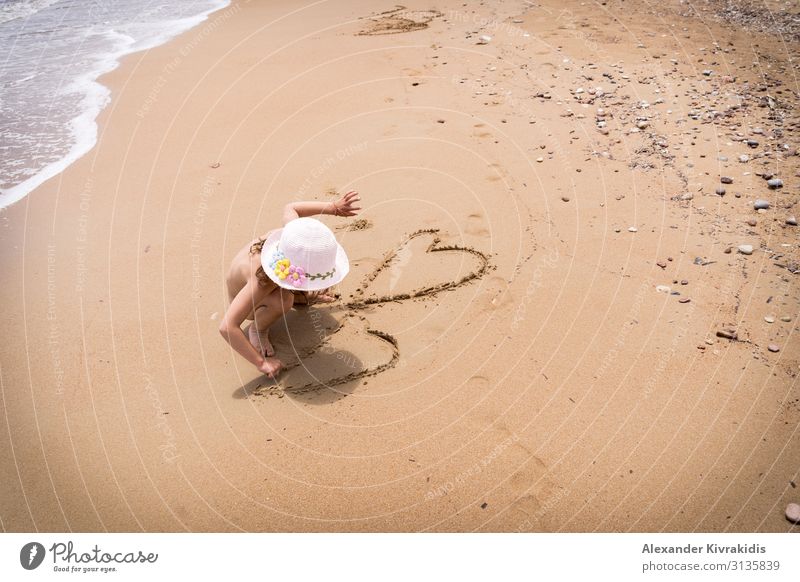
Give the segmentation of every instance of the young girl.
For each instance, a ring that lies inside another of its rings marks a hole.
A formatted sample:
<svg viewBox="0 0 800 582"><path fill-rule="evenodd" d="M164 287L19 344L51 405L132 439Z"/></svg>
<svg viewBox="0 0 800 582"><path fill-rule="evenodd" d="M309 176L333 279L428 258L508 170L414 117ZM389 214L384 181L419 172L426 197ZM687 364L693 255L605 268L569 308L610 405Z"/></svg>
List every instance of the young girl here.
<svg viewBox="0 0 800 582"><path fill-rule="evenodd" d="M357 192L351 191L335 202L294 202L286 205L283 216L284 228L271 231L240 250L234 258L226 278L230 304L219 327L220 334L236 351L269 377L274 378L282 367L281 361L276 357L268 336L269 327L290 310L295 303L304 304L333 301L334 297L327 293L328 288L340 282L350 270L347 256L328 227L310 216L325 214L347 217L356 215L361 208L355 205L361 200ZM240 326L246 320L252 321L245 333Z"/></svg>

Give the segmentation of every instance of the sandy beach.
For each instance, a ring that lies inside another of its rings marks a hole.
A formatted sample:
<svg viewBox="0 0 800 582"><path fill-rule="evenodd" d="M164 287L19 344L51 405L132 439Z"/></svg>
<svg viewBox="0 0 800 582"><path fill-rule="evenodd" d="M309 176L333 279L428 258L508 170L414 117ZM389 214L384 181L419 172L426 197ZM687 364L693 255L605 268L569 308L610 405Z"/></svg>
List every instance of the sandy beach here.
<svg viewBox="0 0 800 582"><path fill-rule="evenodd" d="M98 119L98 143L85 157L0 214L2 296L0 524L4 531L500 531L507 532L638 531L797 532L783 514L787 503L800 503L800 344L798 340L800 251L796 218L800 212L800 87L797 76L800 8L781 2L728 2L541 1L408 3L237 1L161 47L131 55L100 80L112 90L112 101ZM356 220L324 216L351 258L337 304L293 310L271 333L287 370L273 383L230 349L217 332L228 301L223 277L234 254L256 236L280 226L282 206L293 200L327 200L354 188L365 206Z"/></svg>

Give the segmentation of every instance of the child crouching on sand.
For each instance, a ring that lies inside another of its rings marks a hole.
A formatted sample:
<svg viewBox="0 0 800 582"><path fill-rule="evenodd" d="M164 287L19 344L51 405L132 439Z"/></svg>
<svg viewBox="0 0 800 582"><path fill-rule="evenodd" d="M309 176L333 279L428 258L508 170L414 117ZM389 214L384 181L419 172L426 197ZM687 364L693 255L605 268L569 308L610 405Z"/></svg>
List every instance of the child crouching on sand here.
<svg viewBox="0 0 800 582"><path fill-rule="evenodd" d="M343 280L349 270L349 263L345 252L329 228L311 216L322 214L348 217L356 215L360 208L355 205L361 200L357 192L351 191L335 202L295 202L286 205L283 217L284 227L270 232L242 248L234 258L226 278L230 304L219 327L220 334L236 351L265 374L274 378L283 366L276 356L268 334L270 326L284 316L294 305L333 301L334 297L326 292L329 288ZM242 331L241 324L246 320L252 321L246 331Z"/></svg>

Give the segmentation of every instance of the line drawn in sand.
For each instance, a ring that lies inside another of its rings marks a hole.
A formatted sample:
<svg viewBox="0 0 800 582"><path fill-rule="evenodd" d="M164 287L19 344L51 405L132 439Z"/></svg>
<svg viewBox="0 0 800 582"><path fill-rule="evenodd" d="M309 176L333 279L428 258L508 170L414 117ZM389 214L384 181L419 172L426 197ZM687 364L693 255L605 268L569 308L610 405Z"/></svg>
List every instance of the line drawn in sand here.
<svg viewBox="0 0 800 582"><path fill-rule="evenodd" d="M368 26L357 33L356 36L399 34L427 28L429 24L434 18L441 17L442 13L436 10L408 10L405 6L397 5L395 9L382 12L369 18Z"/></svg>
<svg viewBox="0 0 800 582"><path fill-rule="evenodd" d="M391 355L387 361L373 366L365 366L362 370L352 371L324 381L315 378L300 385L284 385L280 382L259 385L252 391L252 395L263 396L275 395L281 397L287 394L298 395L336 386L366 377L375 376L398 365L400 353L397 339L389 333L372 328L364 315L359 312L370 306L392 302L400 303L410 299L435 296L442 292L454 289L481 278L492 268L487 254L472 248L458 245L440 245L439 229L420 229L403 238L399 245L386 254L380 263L365 277L348 302L341 305L346 311L343 318L330 332L326 333L312 346L296 351L297 360L285 367L282 375L302 365L303 360L315 354L324 353L330 339L346 328L361 324L365 333L384 343L390 349ZM400 268L409 261L412 253L408 247L413 239L428 235L433 238L425 253L449 252L466 253L478 260L478 267L456 280L446 281L407 292L376 296L366 296L366 292L381 272L390 268L390 291L396 286L399 270L394 266L399 264Z"/></svg>

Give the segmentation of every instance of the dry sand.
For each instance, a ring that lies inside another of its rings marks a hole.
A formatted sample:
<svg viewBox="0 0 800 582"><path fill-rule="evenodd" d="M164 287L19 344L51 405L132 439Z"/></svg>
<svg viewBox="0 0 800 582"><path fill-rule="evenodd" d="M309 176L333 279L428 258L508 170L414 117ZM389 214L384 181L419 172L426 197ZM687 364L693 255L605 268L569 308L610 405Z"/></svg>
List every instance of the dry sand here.
<svg viewBox="0 0 800 582"><path fill-rule="evenodd" d="M729 3L625 2L409 2L406 9L351 0L342 3L237 2L167 45L129 57L102 81L113 88L113 101L99 120L99 143L87 156L1 215L3 305L0 525L6 531L315 531L788 531L783 508L800 497L798 350L798 228L784 223L798 209L798 85L791 17L738 20ZM360 190L366 207L359 221L329 218L353 264L338 305L294 312L274 334L279 355L293 366L272 386L223 342L216 329L226 305L223 275L234 253L255 235L279 225L281 206L293 199L325 199L350 187ZM772 191L758 173L775 173L785 186ZM722 175L733 179L724 196L715 195ZM765 213L753 209L757 197L772 203ZM715 336L727 327L736 331L736 341ZM751 256L736 252L741 243L754 246Z"/></svg>

